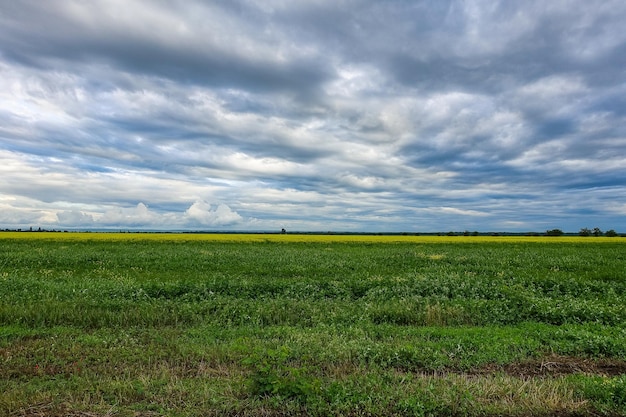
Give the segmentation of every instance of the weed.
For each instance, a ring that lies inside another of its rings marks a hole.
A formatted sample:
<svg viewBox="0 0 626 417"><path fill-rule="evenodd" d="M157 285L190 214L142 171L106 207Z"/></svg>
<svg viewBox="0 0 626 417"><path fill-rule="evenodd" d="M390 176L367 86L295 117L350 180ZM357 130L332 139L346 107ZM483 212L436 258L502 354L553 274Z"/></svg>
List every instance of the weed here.
<svg viewBox="0 0 626 417"><path fill-rule="evenodd" d="M310 376L310 370L306 367L292 365L290 359L290 349L284 346L274 349L270 349L260 352L256 352L244 360L243 364L251 369L251 374L247 382L251 395L268 396L277 396L281 398L294 398L304 402L310 396L318 394L320 390L319 380Z"/></svg>
<svg viewBox="0 0 626 417"><path fill-rule="evenodd" d="M606 410L617 409L626 412L626 374L614 377L602 377L598 376L581 378L582 393L584 397L595 403L597 408Z"/></svg>

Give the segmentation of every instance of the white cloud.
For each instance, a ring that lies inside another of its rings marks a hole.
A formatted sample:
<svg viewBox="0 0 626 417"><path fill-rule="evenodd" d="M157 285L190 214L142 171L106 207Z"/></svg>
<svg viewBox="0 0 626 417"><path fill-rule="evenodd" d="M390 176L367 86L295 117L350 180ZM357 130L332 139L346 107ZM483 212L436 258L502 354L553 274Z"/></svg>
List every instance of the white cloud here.
<svg viewBox="0 0 626 417"><path fill-rule="evenodd" d="M20 228L45 224L50 215L47 211L40 209L34 209L27 206L28 202L21 199L10 204L0 202L0 225L6 227L11 227Z"/></svg>
<svg viewBox="0 0 626 417"><path fill-rule="evenodd" d="M195 201L185 212L185 218L192 224L198 224L204 226L230 226L242 222L243 218L236 212L231 209L228 205L220 204L213 206L205 201Z"/></svg>
<svg viewBox="0 0 626 417"><path fill-rule="evenodd" d="M489 214L481 211L466 209L462 209L451 207L437 207L435 208L429 208L429 210L442 213L449 214L453 214L465 216L488 216Z"/></svg>
<svg viewBox="0 0 626 417"><path fill-rule="evenodd" d="M145 204L140 202L135 207L127 208L118 208L107 210L103 215L98 217L98 223L107 226L129 226L133 227L158 225L162 219L155 213L149 210L149 209ZM164 228L167 228L167 224L163 224Z"/></svg>
<svg viewBox="0 0 626 417"><path fill-rule="evenodd" d="M78 210L72 210L59 212L56 215L58 219L58 223L63 226L75 227L86 226L94 226L94 221L93 216Z"/></svg>
<svg viewBox="0 0 626 417"><path fill-rule="evenodd" d="M605 208L608 213L611 213L616 214L620 216L626 216L626 204L621 204L616 202L612 202L607 204Z"/></svg>
<svg viewBox="0 0 626 417"><path fill-rule="evenodd" d="M340 181L347 185L361 189L380 189L384 187L385 183L384 179L378 177L370 176L361 177L353 174L345 174L340 177Z"/></svg>

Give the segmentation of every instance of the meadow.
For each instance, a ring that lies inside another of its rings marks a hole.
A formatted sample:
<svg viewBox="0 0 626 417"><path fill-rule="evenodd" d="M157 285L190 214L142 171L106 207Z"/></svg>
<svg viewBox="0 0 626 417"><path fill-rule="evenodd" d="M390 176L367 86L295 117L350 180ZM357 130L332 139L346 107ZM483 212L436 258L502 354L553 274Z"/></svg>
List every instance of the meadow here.
<svg viewBox="0 0 626 417"><path fill-rule="evenodd" d="M13 416L297 416L403 416L454 415L473 416L626 415L626 238L357 236L64 233L0 233L0 415Z"/></svg>

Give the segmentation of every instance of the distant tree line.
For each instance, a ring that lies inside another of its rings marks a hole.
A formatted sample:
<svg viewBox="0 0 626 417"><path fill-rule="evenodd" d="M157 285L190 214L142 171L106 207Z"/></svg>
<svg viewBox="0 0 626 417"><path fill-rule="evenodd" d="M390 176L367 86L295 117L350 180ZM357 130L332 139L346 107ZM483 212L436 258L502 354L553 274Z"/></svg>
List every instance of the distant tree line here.
<svg viewBox="0 0 626 417"><path fill-rule="evenodd" d="M587 237L590 236L598 237L602 236L611 237L617 237L618 233L613 229L603 232L600 228L596 227L592 229L586 228L579 229L579 236ZM560 229L553 229L551 230L547 230L546 233L547 236L561 236L565 233Z"/></svg>
<svg viewBox="0 0 626 417"><path fill-rule="evenodd" d="M600 228L596 227L594 229L584 228L580 229L579 234L581 236L593 236L597 237L601 236L614 237L618 236L617 232L616 231L612 229L605 232L603 232Z"/></svg>

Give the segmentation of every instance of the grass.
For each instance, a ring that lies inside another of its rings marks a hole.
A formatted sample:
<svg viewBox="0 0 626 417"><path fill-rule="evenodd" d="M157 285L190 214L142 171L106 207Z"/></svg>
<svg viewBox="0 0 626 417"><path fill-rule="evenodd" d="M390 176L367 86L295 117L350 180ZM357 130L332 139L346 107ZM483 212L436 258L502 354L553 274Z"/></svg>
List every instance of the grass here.
<svg viewBox="0 0 626 417"><path fill-rule="evenodd" d="M618 238L346 236L47 233L1 233L0 246L0 415L169 416L224 415L588 415L626 415L626 242Z"/></svg>

